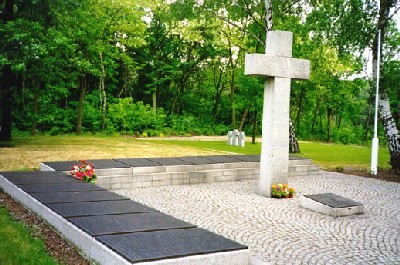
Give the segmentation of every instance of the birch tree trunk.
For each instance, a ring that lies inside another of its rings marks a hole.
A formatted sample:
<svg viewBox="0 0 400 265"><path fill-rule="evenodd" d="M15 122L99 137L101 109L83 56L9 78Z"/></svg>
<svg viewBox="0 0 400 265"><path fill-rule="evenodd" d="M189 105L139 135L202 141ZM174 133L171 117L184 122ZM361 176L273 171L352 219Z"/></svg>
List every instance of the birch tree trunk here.
<svg viewBox="0 0 400 265"><path fill-rule="evenodd" d="M389 98L385 87L381 85L378 89L380 89L380 95L378 103L379 117L383 122L385 134L388 145L390 156L390 163L393 169L400 173L400 141L399 132L397 127L396 122L391 112ZM379 48L381 51L384 43L385 31L388 24L390 8L398 1L390 0L380 0L380 8L379 15L378 26L380 30L380 48L378 45L378 35L377 33L373 43L373 74L374 78L376 77L377 65L377 52ZM379 82L381 84L384 82ZM376 85L376 79L375 82Z"/></svg>
<svg viewBox="0 0 400 265"><path fill-rule="evenodd" d="M299 145L297 139L295 135L295 130L293 125L291 119L289 119L289 152L292 153L298 153L300 152Z"/></svg>
<svg viewBox="0 0 400 265"><path fill-rule="evenodd" d="M385 134L388 145L390 156L390 163L393 169L400 173L400 141L399 132L397 128L395 120L392 115L390 107L388 95L385 90L380 94L379 103L378 101L379 107L379 115L381 120L383 121Z"/></svg>

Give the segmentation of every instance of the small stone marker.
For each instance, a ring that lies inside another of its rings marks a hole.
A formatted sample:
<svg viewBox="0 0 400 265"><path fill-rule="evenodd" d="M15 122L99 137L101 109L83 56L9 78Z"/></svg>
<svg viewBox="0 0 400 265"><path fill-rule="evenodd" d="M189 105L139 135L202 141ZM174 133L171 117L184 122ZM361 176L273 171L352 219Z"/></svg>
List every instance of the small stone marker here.
<svg viewBox="0 0 400 265"><path fill-rule="evenodd" d="M301 206L310 210L328 215L335 217L346 216L358 214L362 214L364 212L364 208L363 204L341 196L331 193L320 193L322 194L309 195L305 195L301 197Z"/></svg>
<svg viewBox="0 0 400 265"><path fill-rule="evenodd" d="M244 147L245 145L245 134L244 132L240 132L236 129L233 131L229 131L227 135L227 143L228 145L239 146Z"/></svg>
<svg viewBox="0 0 400 265"><path fill-rule="evenodd" d="M228 131L227 138L227 143L228 145L232 145L233 139L233 131Z"/></svg>
<svg viewBox="0 0 400 265"><path fill-rule="evenodd" d="M310 69L310 62L307 60L292 58L292 45L293 33L282 31L271 31L267 33L267 37L265 54L246 54L245 61L245 74L254 76L267 77L264 87L264 96L262 130L262 145L260 169L259 190L260 194L267 197L271 197L271 185L274 183L287 183L289 174L288 163L289 165L289 119L290 89L291 79L309 79Z"/></svg>
<svg viewBox="0 0 400 265"><path fill-rule="evenodd" d="M236 128L233 132L233 141L232 145L237 146L238 146L238 139L239 133L237 129Z"/></svg>
<svg viewBox="0 0 400 265"><path fill-rule="evenodd" d="M238 140L238 144L240 147L244 147L245 145L245 132L239 132Z"/></svg>

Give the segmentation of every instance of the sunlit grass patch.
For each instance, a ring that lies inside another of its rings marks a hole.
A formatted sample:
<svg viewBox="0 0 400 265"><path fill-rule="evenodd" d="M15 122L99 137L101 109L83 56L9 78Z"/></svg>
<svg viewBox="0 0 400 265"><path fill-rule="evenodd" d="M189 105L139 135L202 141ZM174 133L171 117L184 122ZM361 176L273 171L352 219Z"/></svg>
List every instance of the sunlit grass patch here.
<svg viewBox="0 0 400 265"><path fill-rule="evenodd" d="M13 219L5 208L0 205L0 264L4 265L27 264L39 264L48 265L57 264L57 262L46 252L44 242L40 239L32 237L28 228L27 228L21 223Z"/></svg>
<svg viewBox="0 0 400 265"><path fill-rule="evenodd" d="M33 170L39 168L40 162L88 159L101 159L147 157L169 157L238 154L261 154L261 143L252 144L247 141L245 147L231 146L224 141L213 141L201 140L197 141L181 139L173 140L167 138L155 140L147 139L138 139L131 137L94 135L77 136L73 135L65 135L61 136L25 136L15 137L10 147L0 149L0 171ZM316 142L300 142L301 153L295 155L309 158L324 169L334 169L338 167L350 167L355 169L368 170L370 166L371 148L363 146L331 144ZM388 161L390 160L387 148L379 148L379 168L390 168Z"/></svg>

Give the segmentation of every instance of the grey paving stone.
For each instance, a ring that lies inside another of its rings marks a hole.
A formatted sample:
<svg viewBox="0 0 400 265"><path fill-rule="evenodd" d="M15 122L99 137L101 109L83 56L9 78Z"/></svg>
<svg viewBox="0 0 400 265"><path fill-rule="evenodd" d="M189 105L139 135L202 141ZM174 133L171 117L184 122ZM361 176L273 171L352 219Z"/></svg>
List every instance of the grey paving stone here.
<svg viewBox="0 0 400 265"><path fill-rule="evenodd" d="M79 191L104 191L105 189L87 182L79 181L77 184L76 182L72 183L67 182L65 183L57 183L37 184L33 184L19 185L20 188L25 191L29 193L39 193L58 192Z"/></svg>
<svg viewBox="0 0 400 265"><path fill-rule="evenodd" d="M99 201L125 200L127 200L127 198L112 192L105 190L103 191L97 191L75 192L60 192L38 193L30 193L31 196L35 198L39 201L45 204L56 203L78 202Z"/></svg>
<svg viewBox="0 0 400 265"><path fill-rule="evenodd" d="M134 213L159 212L152 208L146 206L137 202L130 200L117 200L115 201L105 201L87 202L65 203L53 204L49 204L48 207L62 216L66 217L94 216L97 215L104 215L121 214Z"/></svg>
<svg viewBox="0 0 400 265"><path fill-rule="evenodd" d="M151 213L138 213L132 214L110 215L106 215L82 217L69 218L70 221L93 236L127 233L163 230L173 229L194 228L195 226L189 223L180 220L160 212L153 212ZM149 245L148 248L152 248Z"/></svg>
<svg viewBox="0 0 400 265"><path fill-rule="evenodd" d="M247 249L247 247L203 229L196 228L190 229L178 229L150 232L144 232L116 235L99 236L97 239L125 257L132 263L156 260L181 257L194 255L236 250Z"/></svg>

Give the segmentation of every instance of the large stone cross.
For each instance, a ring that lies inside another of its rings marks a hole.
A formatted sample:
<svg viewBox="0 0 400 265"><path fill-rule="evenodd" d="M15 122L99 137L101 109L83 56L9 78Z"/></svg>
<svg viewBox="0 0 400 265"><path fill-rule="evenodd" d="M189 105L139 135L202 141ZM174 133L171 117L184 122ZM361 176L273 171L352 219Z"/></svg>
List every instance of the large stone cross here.
<svg viewBox="0 0 400 265"><path fill-rule="evenodd" d="M246 54L245 61L245 74L257 76L266 77L264 88L263 116L262 121L262 145L260 165L259 193L264 196L271 197L271 184L288 183L289 169L289 116L291 79L309 79L310 69L310 62L307 60L292 58L292 45L293 33L284 31L269 31L267 35L265 54Z"/></svg>

